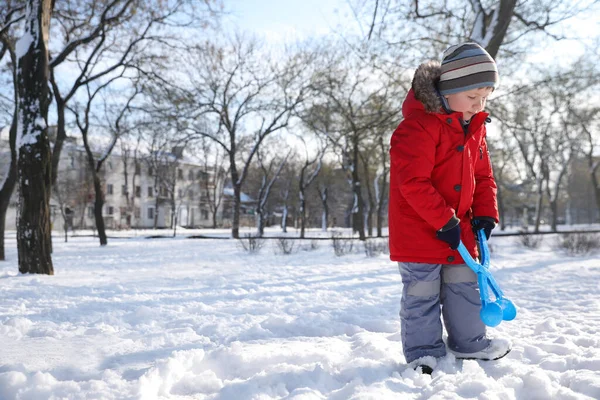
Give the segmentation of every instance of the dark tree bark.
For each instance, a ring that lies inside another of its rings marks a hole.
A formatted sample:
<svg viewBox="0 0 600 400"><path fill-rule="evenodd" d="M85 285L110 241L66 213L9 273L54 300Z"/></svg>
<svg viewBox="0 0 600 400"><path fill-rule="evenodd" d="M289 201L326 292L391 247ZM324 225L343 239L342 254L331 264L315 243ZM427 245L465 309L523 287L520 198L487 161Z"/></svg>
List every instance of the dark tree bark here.
<svg viewBox="0 0 600 400"><path fill-rule="evenodd" d="M367 196L368 204L367 203L368 208L366 212L366 230L369 237L373 237L373 214L376 207L376 202L375 198L371 189L371 174L369 168L370 163L371 165L371 154L375 149L367 149L359 154L362 163L366 185Z"/></svg>
<svg viewBox="0 0 600 400"><path fill-rule="evenodd" d="M262 172L262 179L261 184L257 198L256 217L257 215L257 229L259 237L263 237L265 221L266 207L271 191L271 189L274 183L278 178L284 165L285 165L290 154L290 151L280 163L277 169L272 176L270 176L276 161L276 160L272 158L267 167L263 160L264 155L258 151L257 156L259 167Z"/></svg>
<svg viewBox="0 0 600 400"><path fill-rule="evenodd" d="M361 182L358 171L359 159L359 145L358 138L354 135L352 143L352 163L353 167L351 172L352 180L352 186L355 200L353 214L354 227L358 228L359 240L364 241L366 240L363 217L364 219L364 201L362 195L362 189Z"/></svg>
<svg viewBox="0 0 600 400"><path fill-rule="evenodd" d="M51 255L50 207L49 201L51 178L51 170L50 149L47 130L48 109L50 102L48 58L48 36L53 3L49 0L29 0L27 8L25 31L17 46L18 53L17 80L19 117L18 148L19 196L17 238L19 269L20 273L54 274Z"/></svg>
<svg viewBox="0 0 600 400"><path fill-rule="evenodd" d="M94 209L94 214L96 226L101 246L107 245L107 238L105 226L102 211L104 203L104 192L102 187L102 183L99 176L98 172L93 169L94 163L93 158L90 158L88 154L88 158L90 161L90 165L93 171L93 178L95 194Z"/></svg>
<svg viewBox="0 0 600 400"><path fill-rule="evenodd" d="M320 199L323 206L322 219L322 231L325 232L327 231L329 215L328 196L328 188L326 187L318 187L317 190L318 190Z"/></svg>
<svg viewBox="0 0 600 400"><path fill-rule="evenodd" d="M390 168L389 163L389 159L388 146L386 141L385 143L382 134L378 139L378 146L380 150L381 154L382 172L382 179L381 186L377 193L377 237L382 237L383 219L383 213L386 197L387 199L388 182L389 170Z"/></svg>
<svg viewBox="0 0 600 400"><path fill-rule="evenodd" d="M318 175L322 166L322 159L325 153L326 147L322 147L317 154L315 158L311 159L307 156L300 170L299 183L298 190L299 188L299 200L301 224L300 238L305 238L306 218L306 197L305 195L306 191ZM308 168L316 163L318 163L308 177L306 176L308 172Z"/></svg>

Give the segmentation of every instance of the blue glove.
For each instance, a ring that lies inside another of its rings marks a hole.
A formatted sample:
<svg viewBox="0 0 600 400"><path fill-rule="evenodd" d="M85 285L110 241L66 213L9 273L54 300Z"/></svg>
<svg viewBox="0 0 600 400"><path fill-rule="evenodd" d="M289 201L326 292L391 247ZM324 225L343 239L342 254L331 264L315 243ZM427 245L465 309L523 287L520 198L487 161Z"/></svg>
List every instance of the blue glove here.
<svg viewBox="0 0 600 400"><path fill-rule="evenodd" d="M454 216L443 228L436 232L437 238L449 244L452 250L456 250L460 243L460 229L459 220Z"/></svg>
<svg viewBox="0 0 600 400"><path fill-rule="evenodd" d="M492 230L496 227L496 223L494 219L490 217L484 217L475 217L472 221L473 230L477 235L477 231L483 229L487 240L489 240L491 236Z"/></svg>

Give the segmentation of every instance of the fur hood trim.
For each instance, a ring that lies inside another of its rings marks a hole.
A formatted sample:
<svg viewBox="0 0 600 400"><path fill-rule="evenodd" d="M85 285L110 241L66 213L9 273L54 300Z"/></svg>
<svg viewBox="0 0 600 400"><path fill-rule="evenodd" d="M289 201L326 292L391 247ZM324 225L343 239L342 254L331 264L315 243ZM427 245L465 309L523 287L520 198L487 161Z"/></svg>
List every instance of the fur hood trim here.
<svg viewBox="0 0 600 400"><path fill-rule="evenodd" d="M439 80L441 73L441 64L437 61L429 61L420 65L415 72L412 84L412 88L416 99L423 104L426 112L433 113L439 113L443 106L442 101L436 87L436 85Z"/></svg>

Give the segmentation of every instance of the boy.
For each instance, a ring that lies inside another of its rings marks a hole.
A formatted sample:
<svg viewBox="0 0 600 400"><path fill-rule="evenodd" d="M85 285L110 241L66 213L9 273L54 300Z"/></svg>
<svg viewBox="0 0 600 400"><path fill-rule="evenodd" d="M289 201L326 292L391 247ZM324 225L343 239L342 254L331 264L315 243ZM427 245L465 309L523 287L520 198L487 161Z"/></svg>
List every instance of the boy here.
<svg viewBox="0 0 600 400"><path fill-rule="evenodd" d="M428 62L419 66L402 108L404 119L393 134L391 141L391 167L389 212L390 244L390 259L398 262L404 286L400 311L402 344L406 360L430 375L438 358L446 355L446 346L442 339L441 311L448 336L447 347L457 358L491 360L501 358L510 351L510 341L486 338L485 326L478 315L481 306L476 275L464 262L456 249L461 239L472 255L477 257L477 247L473 228L483 229L488 239L498 220L495 182L485 139L488 114L483 112L487 98L498 84L498 75L495 60L477 43L465 43L451 47L444 52L442 63Z"/></svg>

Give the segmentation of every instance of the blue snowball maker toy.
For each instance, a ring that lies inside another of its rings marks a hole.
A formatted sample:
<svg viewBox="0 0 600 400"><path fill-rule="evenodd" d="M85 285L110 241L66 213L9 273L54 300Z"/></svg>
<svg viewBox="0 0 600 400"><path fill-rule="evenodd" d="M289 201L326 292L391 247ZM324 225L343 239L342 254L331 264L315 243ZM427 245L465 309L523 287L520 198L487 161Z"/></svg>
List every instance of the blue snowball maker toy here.
<svg viewBox="0 0 600 400"><path fill-rule="evenodd" d="M512 320L516 317L517 311L513 302L503 296L503 293L489 270L490 259L489 254L489 249L483 228L477 232L477 237L480 245L481 263L474 260L462 242L459 245L458 250L464 261L477 275L482 307L480 311L480 316L485 325L492 327L498 326L503 320L508 321ZM492 300L489 288L496 299Z"/></svg>

